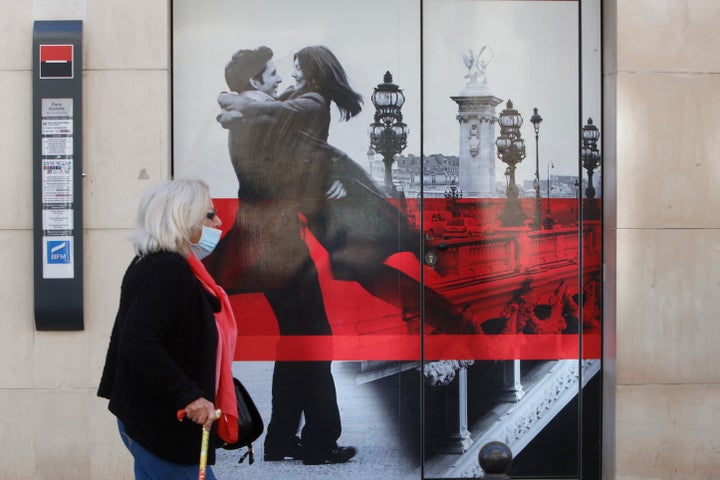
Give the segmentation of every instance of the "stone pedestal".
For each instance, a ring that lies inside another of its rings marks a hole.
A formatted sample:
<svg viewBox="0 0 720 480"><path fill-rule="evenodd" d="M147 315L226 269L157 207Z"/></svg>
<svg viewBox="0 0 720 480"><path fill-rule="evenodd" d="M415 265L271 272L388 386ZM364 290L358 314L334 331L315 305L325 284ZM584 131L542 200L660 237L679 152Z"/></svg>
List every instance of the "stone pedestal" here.
<svg viewBox="0 0 720 480"><path fill-rule="evenodd" d="M488 198L496 196L495 167L495 139L496 107L503 100L488 93L487 88L477 88L476 91L469 89L464 89L460 96L450 97L459 105L457 119L460 125L459 134L459 186L465 198L474 197Z"/></svg>

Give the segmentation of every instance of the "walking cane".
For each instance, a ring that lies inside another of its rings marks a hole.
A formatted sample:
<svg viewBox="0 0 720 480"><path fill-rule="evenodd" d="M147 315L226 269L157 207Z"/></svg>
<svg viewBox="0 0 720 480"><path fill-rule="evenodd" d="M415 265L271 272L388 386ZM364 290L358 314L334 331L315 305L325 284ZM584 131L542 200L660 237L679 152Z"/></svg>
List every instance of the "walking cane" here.
<svg viewBox="0 0 720 480"><path fill-rule="evenodd" d="M207 456L209 444L209 440L210 430L203 428L202 430L201 447L199 465L199 469L198 480L205 480L206 476ZM178 410L176 414L178 421L182 421L185 416L185 410ZM216 419L220 418L221 414L221 410L219 408L216 412Z"/></svg>

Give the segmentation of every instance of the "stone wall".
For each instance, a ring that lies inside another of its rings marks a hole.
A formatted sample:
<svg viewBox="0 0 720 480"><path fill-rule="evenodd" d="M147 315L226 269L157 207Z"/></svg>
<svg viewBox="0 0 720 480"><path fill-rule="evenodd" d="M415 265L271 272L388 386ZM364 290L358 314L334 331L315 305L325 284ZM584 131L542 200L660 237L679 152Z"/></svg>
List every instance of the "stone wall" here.
<svg viewBox="0 0 720 480"><path fill-rule="evenodd" d="M720 39L720 3L713 0L613 0L604 2L604 95L605 106L604 147L606 288L605 293L606 344L605 355L605 424L604 479L718 478L720 458L716 450L720 437L717 421L720 415L720 324L715 320L720 302L717 291L720 261L720 218L718 214L720 165L716 160L720 129L720 55L716 54Z"/></svg>
<svg viewBox="0 0 720 480"><path fill-rule="evenodd" d="M107 411L107 402L96 397L95 393L117 304L120 280L132 253L129 237L140 195L155 181L168 177L170 170L169 117L169 2L165 0L9 0L0 2L0 26L3 40L0 52L0 104L4 105L0 122L0 142L4 151L0 217L0 263L4 271L0 296L3 313L0 323L0 434L0 479L132 479L132 463L119 438L113 417ZM32 41L34 20L83 20L83 78L84 136L83 143L84 262L85 330L78 332L35 332L33 307L32 158Z"/></svg>

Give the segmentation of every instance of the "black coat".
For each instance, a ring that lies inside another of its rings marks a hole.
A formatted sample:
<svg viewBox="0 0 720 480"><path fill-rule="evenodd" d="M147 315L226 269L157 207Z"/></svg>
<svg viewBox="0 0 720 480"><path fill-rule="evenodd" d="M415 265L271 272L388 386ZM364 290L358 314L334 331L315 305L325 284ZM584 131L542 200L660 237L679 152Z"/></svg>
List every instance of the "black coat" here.
<svg viewBox="0 0 720 480"><path fill-rule="evenodd" d="M218 282L230 292L279 287L300 269L308 255L304 242L299 237L298 212L306 218L312 232L329 252L333 274L339 279L349 280L373 275L373 271L381 266L388 256L401 251L419 251L419 237L410 227L402 210L390 202L389 196L347 155L327 142L330 119L330 101L318 93L304 93L281 102L252 103L243 110L244 119L228 126L230 155L239 181L239 206L235 224L213 254L204 263ZM343 199L326 199L326 193L334 180L340 180L348 193Z"/></svg>
<svg viewBox="0 0 720 480"><path fill-rule="evenodd" d="M216 356L218 336L213 312L220 309L220 303L202 287L194 276L186 259L177 253L161 252L135 258L127 269L122 284L119 308L111 336L104 369L97 395L109 399L109 410L124 423L128 435L146 449L161 458L179 464L197 464L199 460L202 427L188 420L179 423L175 413L202 396L214 403ZM215 462L214 445L208 451L208 464Z"/></svg>
<svg viewBox="0 0 720 480"><path fill-rule="evenodd" d="M363 169L354 161L338 149L328 146L328 154L332 159L332 178L340 180L348 193L343 199L328 200L324 209L314 216L310 216L310 229L329 253L334 276L339 279L350 280L372 276L374 271L381 266L388 257L399 252L412 252L419 256L420 236L410 227L402 204L393 204L385 191L376 185Z"/></svg>

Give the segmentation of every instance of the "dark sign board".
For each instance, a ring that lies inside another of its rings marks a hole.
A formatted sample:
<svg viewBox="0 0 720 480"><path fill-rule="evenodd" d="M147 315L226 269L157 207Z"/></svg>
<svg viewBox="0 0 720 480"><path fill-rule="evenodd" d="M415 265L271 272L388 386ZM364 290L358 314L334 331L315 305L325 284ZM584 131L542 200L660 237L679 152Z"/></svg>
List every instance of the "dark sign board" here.
<svg viewBox="0 0 720 480"><path fill-rule="evenodd" d="M83 330L82 190L82 21L35 21L33 36L33 156L34 274L35 321L37 330Z"/></svg>

